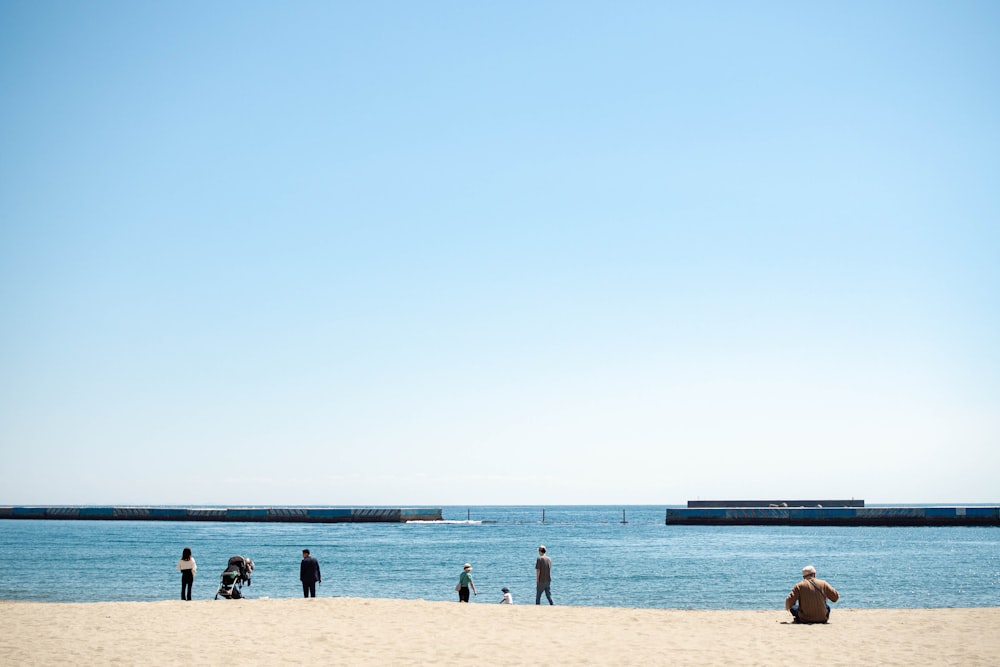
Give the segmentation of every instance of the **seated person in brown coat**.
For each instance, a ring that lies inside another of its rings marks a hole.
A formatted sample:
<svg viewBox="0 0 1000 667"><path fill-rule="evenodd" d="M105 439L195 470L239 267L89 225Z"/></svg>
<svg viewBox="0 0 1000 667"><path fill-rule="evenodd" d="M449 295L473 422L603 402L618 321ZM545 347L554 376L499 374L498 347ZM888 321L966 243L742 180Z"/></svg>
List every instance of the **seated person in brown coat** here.
<svg viewBox="0 0 1000 667"><path fill-rule="evenodd" d="M830 608L826 601L835 602L839 599L839 594L828 582L816 578L816 570L812 565L808 565L802 569L802 580L795 584L791 592L786 598L785 607L794 617L794 622L803 623L825 623L829 621Z"/></svg>

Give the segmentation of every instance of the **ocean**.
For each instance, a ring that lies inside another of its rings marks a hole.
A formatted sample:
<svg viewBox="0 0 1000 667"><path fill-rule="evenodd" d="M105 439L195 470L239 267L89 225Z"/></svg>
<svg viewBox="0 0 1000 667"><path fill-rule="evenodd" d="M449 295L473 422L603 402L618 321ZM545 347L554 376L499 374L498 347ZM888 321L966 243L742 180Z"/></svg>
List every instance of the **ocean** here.
<svg viewBox="0 0 1000 667"><path fill-rule="evenodd" d="M180 575L175 568L183 547L191 547L198 565L193 598L212 600L230 555L252 557L256 566L251 585L243 589L247 598L288 598L302 596L297 571L303 547L320 560L323 578L317 595L456 601L454 586L464 563L471 562L478 603L496 603L502 598L501 587L510 587L516 605L534 603L534 564L539 544L545 544L553 562L552 594L557 605L723 610L783 609L783 600L807 563L841 592L836 608L919 608L1000 606L1000 527L812 527L664 525L666 506L444 507L444 522L396 524L297 524L110 521L0 520L0 599L63 602L168 600L180 597Z"/></svg>

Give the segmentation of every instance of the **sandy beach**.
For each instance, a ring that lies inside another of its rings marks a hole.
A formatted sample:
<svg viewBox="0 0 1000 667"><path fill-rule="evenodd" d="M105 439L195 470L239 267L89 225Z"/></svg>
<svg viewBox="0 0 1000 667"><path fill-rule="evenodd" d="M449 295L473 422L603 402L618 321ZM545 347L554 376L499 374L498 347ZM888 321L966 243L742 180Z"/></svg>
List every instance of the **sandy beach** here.
<svg viewBox="0 0 1000 667"><path fill-rule="evenodd" d="M518 605L345 598L303 599L81 603L0 602L0 663L7 665L84 664L165 665L192 664L267 665L289 664L340 665L408 664L415 665L527 664L546 665L778 665L786 663L828 665L1000 665L1000 608L859 610L835 609L829 625L792 625L784 611L695 611Z"/></svg>

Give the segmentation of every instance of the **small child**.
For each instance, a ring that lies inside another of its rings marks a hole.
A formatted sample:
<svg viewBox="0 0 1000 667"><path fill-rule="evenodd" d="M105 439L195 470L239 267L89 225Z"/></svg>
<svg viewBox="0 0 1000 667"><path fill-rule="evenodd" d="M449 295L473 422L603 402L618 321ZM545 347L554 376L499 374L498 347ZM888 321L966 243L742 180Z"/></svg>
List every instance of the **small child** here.
<svg viewBox="0 0 1000 667"><path fill-rule="evenodd" d="M503 594L503 597L499 604L513 604L512 597L507 587L503 587L501 590Z"/></svg>

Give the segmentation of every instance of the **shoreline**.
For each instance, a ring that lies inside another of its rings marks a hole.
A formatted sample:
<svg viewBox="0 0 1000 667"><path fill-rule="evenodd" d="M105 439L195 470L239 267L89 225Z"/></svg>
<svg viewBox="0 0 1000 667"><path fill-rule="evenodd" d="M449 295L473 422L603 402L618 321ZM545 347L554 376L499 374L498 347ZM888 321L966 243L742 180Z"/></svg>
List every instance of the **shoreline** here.
<svg viewBox="0 0 1000 667"><path fill-rule="evenodd" d="M1000 651L1000 635L988 630L1000 626L1000 607L924 609L835 609L828 625L794 625L784 609L749 611L664 610L640 608L509 605L372 598L275 599L115 602L54 602L0 601L4 632L0 639L0 659L4 664L24 665L50 663L175 665L180 663L262 665L287 664L413 664L464 665L472 663L566 665L594 664L773 665L813 656L825 665L995 665Z"/></svg>

